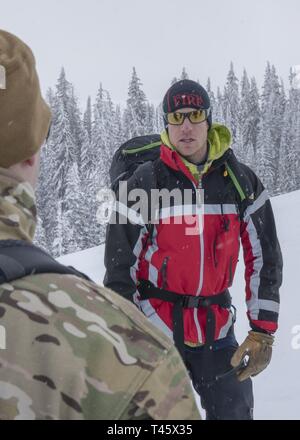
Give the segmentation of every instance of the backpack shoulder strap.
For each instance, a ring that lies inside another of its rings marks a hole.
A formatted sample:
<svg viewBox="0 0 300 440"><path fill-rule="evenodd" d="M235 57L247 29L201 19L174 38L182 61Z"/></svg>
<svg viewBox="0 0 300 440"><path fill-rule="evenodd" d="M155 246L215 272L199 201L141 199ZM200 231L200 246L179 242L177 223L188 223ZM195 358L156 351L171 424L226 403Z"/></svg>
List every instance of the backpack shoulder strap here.
<svg viewBox="0 0 300 440"><path fill-rule="evenodd" d="M245 193L238 180L235 174L226 161L225 166L227 171L237 192L238 192L240 200L243 201L247 198L246 197Z"/></svg>
<svg viewBox="0 0 300 440"><path fill-rule="evenodd" d="M136 179L140 186L140 188L146 191L148 199L148 218L148 222L146 226L148 230L149 234L149 240L151 241L153 233L154 227L151 221L151 203L149 203L151 200L151 189L155 189L157 186L157 176L155 172L154 166L154 162L150 161L147 161L136 169L134 173Z"/></svg>
<svg viewBox="0 0 300 440"><path fill-rule="evenodd" d="M154 189L162 189L164 185L163 183L164 171L164 166L159 157L153 161L148 161L140 165L134 172L135 176L138 180L140 182L141 188L148 192L149 190Z"/></svg>
<svg viewBox="0 0 300 440"><path fill-rule="evenodd" d="M22 278L29 275L45 273L70 274L89 280L87 276L70 266L66 266L62 265L40 248L25 241L19 240L0 240L0 284Z"/></svg>
<svg viewBox="0 0 300 440"><path fill-rule="evenodd" d="M149 200L151 200L151 189L162 189L164 185L163 180L164 172L160 158L155 159L157 160L146 162L138 167L134 173L137 179L140 183L140 187L146 191ZM148 203L148 222L147 227L149 234L147 242L152 240L154 229L154 224L151 220L151 205L152 204Z"/></svg>
<svg viewBox="0 0 300 440"><path fill-rule="evenodd" d="M227 171L238 194L238 203L241 220L247 207L253 204L254 198L254 191L253 186L248 176L246 175L237 159L233 153L232 153L226 161L225 164L226 171Z"/></svg>
<svg viewBox="0 0 300 440"><path fill-rule="evenodd" d="M144 189L147 193L152 189L156 187L157 183L156 175L153 162L152 161L148 161L144 163L138 166L138 167L134 172L135 177L137 180L140 186L140 188Z"/></svg>

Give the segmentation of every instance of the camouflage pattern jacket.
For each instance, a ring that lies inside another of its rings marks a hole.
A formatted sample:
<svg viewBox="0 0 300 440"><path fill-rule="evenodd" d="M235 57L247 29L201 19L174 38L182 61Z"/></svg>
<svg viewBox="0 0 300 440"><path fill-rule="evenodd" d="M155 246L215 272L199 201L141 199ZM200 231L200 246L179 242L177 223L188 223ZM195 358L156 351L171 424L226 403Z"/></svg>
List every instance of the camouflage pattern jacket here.
<svg viewBox="0 0 300 440"><path fill-rule="evenodd" d="M134 419L171 419L194 420L200 419L190 382L183 364L172 342L152 325L134 305L113 292L73 275L40 274L25 277L8 284L0 284L0 329L6 338L5 347L0 345L0 419L102 419L111 420ZM31 241L35 228L36 211L33 191L28 183L14 181L0 169L0 240L14 239Z"/></svg>

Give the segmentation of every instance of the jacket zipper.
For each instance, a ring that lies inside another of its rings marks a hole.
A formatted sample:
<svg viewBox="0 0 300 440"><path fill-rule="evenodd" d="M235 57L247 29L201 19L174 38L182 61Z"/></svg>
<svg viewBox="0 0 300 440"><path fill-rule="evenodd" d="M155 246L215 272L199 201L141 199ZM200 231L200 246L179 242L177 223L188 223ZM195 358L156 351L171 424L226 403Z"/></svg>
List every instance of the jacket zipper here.
<svg viewBox="0 0 300 440"><path fill-rule="evenodd" d="M233 257L231 255L230 259L229 268L229 286L233 285L232 284L233 279L232 270Z"/></svg>
<svg viewBox="0 0 300 440"><path fill-rule="evenodd" d="M196 296L199 296L201 292L203 285L204 264L204 235L202 232L200 235L199 233L200 249L200 266L199 283L197 291ZM202 189L202 177L200 177L199 182L197 187L193 182L193 184L196 191L197 203L198 206L201 206L200 194L197 191ZM204 221L204 219L201 220Z"/></svg>
<svg viewBox="0 0 300 440"><path fill-rule="evenodd" d="M213 253L214 265L216 269L218 265L218 262L216 256L216 251L217 237L215 237L213 245Z"/></svg>
<svg viewBox="0 0 300 440"><path fill-rule="evenodd" d="M201 292L203 286L204 264L204 235L203 233L199 233L200 253L200 264L199 283L198 288L195 296L199 296ZM198 318L198 310L196 307L194 310L194 319L197 331L198 340L200 343L203 341L202 334L199 321ZM202 189L202 176L200 176L198 186L197 186L193 183L196 193L196 201L198 206L201 206L201 202L200 195L197 191ZM204 221L204 219L201 220Z"/></svg>

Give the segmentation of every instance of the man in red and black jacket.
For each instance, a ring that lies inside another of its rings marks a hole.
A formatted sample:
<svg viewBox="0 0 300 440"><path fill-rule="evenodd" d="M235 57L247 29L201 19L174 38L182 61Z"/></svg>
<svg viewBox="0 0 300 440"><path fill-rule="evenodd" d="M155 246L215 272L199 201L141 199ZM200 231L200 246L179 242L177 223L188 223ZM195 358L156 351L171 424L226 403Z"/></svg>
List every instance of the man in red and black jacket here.
<svg viewBox="0 0 300 440"><path fill-rule="evenodd" d="M270 200L261 182L251 169L237 161L230 146L231 134L225 126L212 123L209 97L205 89L194 81L182 80L172 85L163 99L166 129L161 135L160 158L152 164L153 182L147 192L156 187L169 191L178 191L167 203L160 203L156 218L149 229L149 220L133 211L133 202L122 203L123 197L119 194L117 209L117 223L108 225L105 257L106 273L104 284L135 303L153 323L173 339L185 362L208 419L252 419L253 399L251 376L258 374L267 366L271 359L273 335L277 328L279 305L279 290L282 280L282 259ZM233 330L235 318L228 289L233 281L239 254L240 242L242 243L245 264L246 300L251 329L243 344L238 346ZM127 182L127 193L141 187L141 180L135 172ZM191 197L182 197L189 191Z"/></svg>

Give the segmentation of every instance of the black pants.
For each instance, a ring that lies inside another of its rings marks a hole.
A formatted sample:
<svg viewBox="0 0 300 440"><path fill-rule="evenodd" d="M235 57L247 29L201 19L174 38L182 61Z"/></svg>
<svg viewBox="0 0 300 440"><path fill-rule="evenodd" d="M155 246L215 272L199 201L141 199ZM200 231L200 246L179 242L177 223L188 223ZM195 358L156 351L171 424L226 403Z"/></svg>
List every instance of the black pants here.
<svg viewBox="0 0 300 440"><path fill-rule="evenodd" d="M242 382L238 381L235 374L223 379L213 380L211 379L232 369L230 362L231 358L238 347L235 337L231 335L223 340L217 341L214 343L211 355L209 358L209 366L203 347L193 348L185 346L186 365L189 371L195 390L200 396L202 407L206 410L206 420L251 420L253 417L253 399L252 380L248 379Z"/></svg>

